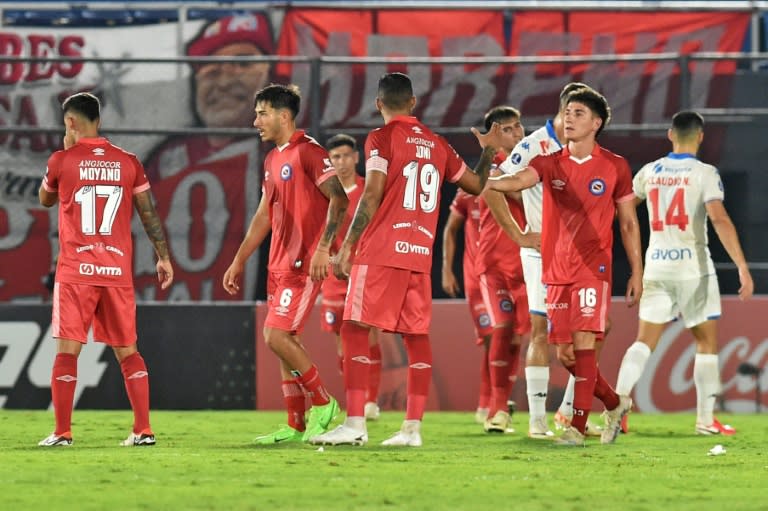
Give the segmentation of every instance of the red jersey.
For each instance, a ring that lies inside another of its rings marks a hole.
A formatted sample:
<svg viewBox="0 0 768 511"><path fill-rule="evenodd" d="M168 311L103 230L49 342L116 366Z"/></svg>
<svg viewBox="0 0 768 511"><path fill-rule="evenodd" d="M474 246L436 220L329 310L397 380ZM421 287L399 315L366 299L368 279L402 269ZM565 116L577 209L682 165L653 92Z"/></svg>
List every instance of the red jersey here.
<svg viewBox="0 0 768 511"><path fill-rule="evenodd" d="M544 284L566 285L585 280L599 280L610 282L612 269L613 224L617 203L634 199L631 172L625 159L595 144L595 148L587 158L580 160L572 157L567 147L555 153L534 158L529 164L538 174L544 188L542 245L543 279Z"/></svg>
<svg viewBox="0 0 768 511"><path fill-rule="evenodd" d="M413 117L407 116L398 116L381 128L371 131L365 142L366 172L376 171L386 173L386 183L380 207L361 236L354 262L361 264L386 266L426 273L430 271L432 263L432 253L439 212L440 189L444 179L455 183L468 168L464 162L447 142Z"/></svg>
<svg viewBox="0 0 768 511"><path fill-rule="evenodd" d="M523 281L522 264L520 256L520 248L503 230L496 221L485 200L481 198L479 202L480 211L479 236L479 246L476 267L479 276L492 270L503 274L514 280ZM525 215L522 204L511 198L505 197L511 213L516 222L523 231L526 227Z"/></svg>
<svg viewBox="0 0 768 511"><path fill-rule="evenodd" d="M464 227L464 245L463 262L464 272L466 275L468 267L472 269L472 275L476 276L475 265L477 258L479 240L480 218L480 198L459 188L450 206L451 211L465 220Z"/></svg>
<svg viewBox="0 0 768 511"><path fill-rule="evenodd" d="M263 193L268 203L272 232L268 268L269 272L290 271L298 270L308 274L310 260L325 227L329 201L319 188L320 184L336 175L324 148L301 130L297 130L286 145L272 149L265 157Z"/></svg>
<svg viewBox="0 0 768 511"><path fill-rule="evenodd" d="M56 274L56 281L99 286L132 287L133 245L131 231L131 222L133 214L133 196L150 188L142 165L134 154L129 153L114 145L104 138L82 138L71 148L53 153L49 159L43 185L47 191L58 193L59 201L58 223L60 248Z"/></svg>
<svg viewBox="0 0 768 511"><path fill-rule="evenodd" d="M340 235L337 239L335 245L338 245L340 240L346 233L351 222L362 194L364 183L364 179L356 174L355 179L355 183L353 187L345 190L349 201L349 205L342 223L339 230ZM332 271L322 284L321 292L324 299L328 298L341 297L342 301L346 295L348 284L348 280L340 280L336 278ZM335 252L337 249L331 252Z"/></svg>

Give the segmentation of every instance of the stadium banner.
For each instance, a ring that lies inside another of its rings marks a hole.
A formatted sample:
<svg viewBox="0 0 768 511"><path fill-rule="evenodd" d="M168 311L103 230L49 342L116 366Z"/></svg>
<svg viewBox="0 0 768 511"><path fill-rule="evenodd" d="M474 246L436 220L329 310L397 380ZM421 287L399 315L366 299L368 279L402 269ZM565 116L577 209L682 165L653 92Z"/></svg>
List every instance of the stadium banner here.
<svg viewBox="0 0 768 511"><path fill-rule="evenodd" d="M433 351L433 376L428 405L428 410L473 410L477 404L481 350L475 343L475 336L467 305L460 300L440 300L434 302L430 335ZM738 374L738 366L746 362L763 369L768 363L768 337L757 318L764 317L768 308L768 297L763 296L744 302L732 297L724 298L719 338L722 387L722 401L729 412L754 412L757 384L753 377ZM637 411L650 413L695 411L696 397L693 375L695 341L680 322L673 322L666 330L635 389L634 396ZM614 298L610 315L613 324L600 357L600 370L611 384L615 384L622 358L626 350L637 338L637 307L627 308L623 298ZM381 337L382 353L382 378L379 402L383 409L405 410L407 359L401 338L384 333ZM343 403L344 397L343 380L339 373L333 336L321 330L319 307L315 307L301 338L332 394ZM283 409L278 361L264 343L261 328L256 328L256 404L259 409ZM559 405L568 375L555 359L553 348L551 360L551 379L548 408L554 410ZM524 411L527 405L522 359L521 368L512 396ZM759 397L763 407L768 406L768 372L763 370ZM257 324L262 325L266 316L266 304L258 304L256 310ZM592 409L601 410L599 402L595 401Z"/></svg>
<svg viewBox="0 0 768 511"><path fill-rule="evenodd" d="M255 321L253 304L228 304L224 306L179 305L171 304L139 305L137 309L138 348L147 364L150 377L151 408L156 409L254 409L254 335ZM0 408L27 409L45 409L50 407L50 380L57 346L51 335L51 307L47 305L24 305L0 304ZM75 396L76 409L130 409L120 368L109 346L91 341L83 348L78 361L78 379Z"/></svg>

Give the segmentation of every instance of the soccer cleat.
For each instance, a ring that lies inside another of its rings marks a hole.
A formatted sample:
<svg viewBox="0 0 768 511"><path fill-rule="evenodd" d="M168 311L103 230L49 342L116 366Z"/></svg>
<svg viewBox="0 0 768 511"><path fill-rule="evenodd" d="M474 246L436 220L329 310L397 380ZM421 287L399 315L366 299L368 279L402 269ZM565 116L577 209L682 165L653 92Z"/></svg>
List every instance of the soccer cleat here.
<svg viewBox="0 0 768 511"><path fill-rule="evenodd" d="M382 442L382 446L401 446L418 447L422 446L422 441L420 433L420 429L421 421L415 420L405 420L402 425L400 430L388 439Z"/></svg>
<svg viewBox="0 0 768 511"><path fill-rule="evenodd" d="M120 443L121 446L152 446L156 444L155 436L150 432L144 432L137 434L132 432L125 440Z"/></svg>
<svg viewBox="0 0 768 511"><path fill-rule="evenodd" d="M588 420L585 426L585 435L593 437L601 437L603 430L603 428Z"/></svg>
<svg viewBox="0 0 768 511"><path fill-rule="evenodd" d="M367 402L364 406L364 417L368 420L378 420L380 417L380 408L377 403L373 402Z"/></svg>
<svg viewBox="0 0 768 511"><path fill-rule="evenodd" d="M330 397L330 401L325 405L315 405L310 409L309 418L302 438L306 443L310 439L325 433L328 429L331 423L336 417L340 410L338 403L335 398Z"/></svg>
<svg viewBox="0 0 768 511"><path fill-rule="evenodd" d="M554 422L556 430L565 430L569 428L571 424L571 417L566 415L562 413L558 410L554 416Z"/></svg>
<svg viewBox="0 0 768 511"><path fill-rule="evenodd" d="M499 409L494 415L494 416L484 422L484 430L488 433L513 433L514 429L510 427L511 423L511 419L509 413Z"/></svg>
<svg viewBox="0 0 768 511"><path fill-rule="evenodd" d="M269 445L281 443L302 442L303 440L303 432L295 429L287 425L283 425L276 431L269 434L256 437L253 441L254 444L263 445Z"/></svg>
<svg viewBox="0 0 768 511"><path fill-rule="evenodd" d="M311 438L308 443L315 445L362 445L366 444L368 440L368 436L366 431L353 428L343 424L325 433Z"/></svg>
<svg viewBox="0 0 768 511"><path fill-rule="evenodd" d="M484 424L485 422L488 418L489 409L487 408L477 408L475 414L475 422L479 424Z"/></svg>
<svg viewBox="0 0 768 511"><path fill-rule="evenodd" d="M697 422L695 432L700 435L719 435L730 436L736 434L736 429L729 425L720 423L716 418L713 418L713 422L708 426Z"/></svg>
<svg viewBox="0 0 768 511"><path fill-rule="evenodd" d="M55 432L50 435L38 443L38 446L47 447L66 446L70 446L74 443L70 433L65 433L61 435L57 435Z"/></svg>
<svg viewBox="0 0 768 511"><path fill-rule="evenodd" d="M535 439L550 439L554 437L554 433L550 430L548 426L546 417L538 417L534 418L532 417L529 422L528 437Z"/></svg>
<svg viewBox="0 0 768 511"><path fill-rule="evenodd" d="M575 428L569 425L565 430L561 436L557 440L556 438L555 444L561 446L578 446L585 447L585 435L580 432Z"/></svg>
<svg viewBox="0 0 768 511"><path fill-rule="evenodd" d="M605 419L605 427L601 435L601 444L609 444L614 443L621 429L621 424L622 418L628 414L632 406L632 399L628 396L619 396L620 402L618 406L612 410L606 410L603 415Z"/></svg>

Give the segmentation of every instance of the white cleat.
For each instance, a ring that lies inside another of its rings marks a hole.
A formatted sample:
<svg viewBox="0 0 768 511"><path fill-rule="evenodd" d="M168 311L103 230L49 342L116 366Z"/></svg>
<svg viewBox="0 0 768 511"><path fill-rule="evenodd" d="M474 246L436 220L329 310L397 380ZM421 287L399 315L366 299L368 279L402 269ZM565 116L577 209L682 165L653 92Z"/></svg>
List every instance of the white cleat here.
<svg viewBox="0 0 768 511"><path fill-rule="evenodd" d="M555 442L556 445L563 446L576 446L585 447L585 436L574 427L570 426L565 429L563 433Z"/></svg>
<svg viewBox="0 0 768 511"><path fill-rule="evenodd" d="M155 436L151 433L143 433L137 434L132 432L125 440L120 443L121 446L152 446L156 444Z"/></svg>
<svg viewBox="0 0 768 511"><path fill-rule="evenodd" d="M405 420L401 426L401 430L388 439L383 441L381 445L388 446L401 446L418 447L422 446L422 441L420 431L421 421L415 420Z"/></svg>
<svg viewBox="0 0 768 511"><path fill-rule="evenodd" d="M554 433L549 429L546 417L531 417L529 424L528 437L535 439L551 439L554 437Z"/></svg>
<svg viewBox="0 0 768 511"><path fill-rule="evenodd" d="M492 418L486 420L484 424L484 430L488 433L514 433L514 430L511 426L511 418L508 412L499 409Z"/></svg>
<svg viewBox="0 0 768 511"><path fill-rule="evenodd" d="M62 435L58 435L57 436L55 432L50 435L38 443L38 446L47 447L70 446L74 443L72 439L73 438Z"/></svg>
<svg viewBox="0 0 768 511"><path fill-rule="evenodd" d="M487 408L477 408L475 414L475 422L479 424L484 424L487 419L488 419L489 409Z"/></svg>
<svg viewBox="0 0 768 511"><path fill-rule="evenodd" d="M366 431L353 428L343 424L338 426L334 429L310 439L308 443L315 445L357 445L361 446L367 443L368 436Z"/></svg>
<svg viewBox="0 0 768 511"><path fill-rule="evenodd" d="M601 437L604 430L602 427L588 420L585 426L585 435L589 437Z"/></svg>
<svg viewBox="0 0 768 511"><path fill-rule="evenodd" d="M364 417L368 420L378 420L380 417L380 408L376 402L367 402L364 406Z"/></svg>
<svg viewBox="0 0 768 511"><path fill-rule="evenodd" d="M609 444L614 443L621 430L621 425L623 417L629 413L632 406L632 399L628 396L620 396L620 403L614 410L607 410L603 413L605 420L605 427L601 435L601 444Z"/></svg>

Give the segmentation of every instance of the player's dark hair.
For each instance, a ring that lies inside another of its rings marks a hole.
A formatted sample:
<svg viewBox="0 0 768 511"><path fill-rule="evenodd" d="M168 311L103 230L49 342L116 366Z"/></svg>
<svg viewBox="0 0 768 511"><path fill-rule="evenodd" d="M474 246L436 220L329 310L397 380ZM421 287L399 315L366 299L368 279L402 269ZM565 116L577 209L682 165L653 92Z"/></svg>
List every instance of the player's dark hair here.
<svg viewBox="0 0 768 511"><path fill-rule="evenodd" d="M561 91L559 98L560 106L560 110L564 110L567 103L566 100L569 94L577 90L583 88L590 89L592 88L581 82L570 82L565 85Z"/></svg>
<svg viewBox="0 0 768 511"><path fill-rule="evenodd" d="M386 73L379 79L377 95L385 107L392 110L401 110L407 108L414 95L413 92L412 82L408 76L399 72Z"/></svg>
<svg viewBox="0 0 768 511"><path fill-rule="evenodd" d="M591 88L580 88L570 93L567 97L566 104L577 102L585 105L595 114L601 118L602 122L595 135L597 138L610 120L611 116L610 108L606 99L602 94Z"/></svg>
<svg viewBox="0 0 768 511"><path fill-rule="evenodd" d="M329 151L336 148L343 146L349 146L352 150L357 150L357 143L354 137L341 133L333 136L326 141L326 150Z"/></svg>
<svg viewBox="0 0 768 511"><path fill-rule="evenodd" d="M299 112L301 97L299 87L293 84L285 85L273 83L263 88L257 92L254 98L254 108L260 102L268 103L273 109L288 109L292 115L292 119L295 119Z"/></svg>
<svg viewBox="0 0 768 511"><path fill-rule="evenodd" d="M92 122L98 120L100 117L100 100L94 95L87 92L80 92L72 95L66 98L62 104L62 110L64 115L71 111L85 117Z"/></svg>
<svg viewBox="0 0 768 511"><path fill-rule="evenodd" d="M704 119L702 115L694 111L682 111L675 114L672 118L672 130L681 138L688 138L696 133L703 131L704 125Z"/></svg>
<svg viewBox="0 0 768 511"><path fill-rule="evenodd" d="M521 114L519 110L510 106L503 105L501 106L496 106L487 112L484 117L484 124L486 131L490 130L493 123L497 123L501 124L505 121L512 119L521 119Z"/></svg>

